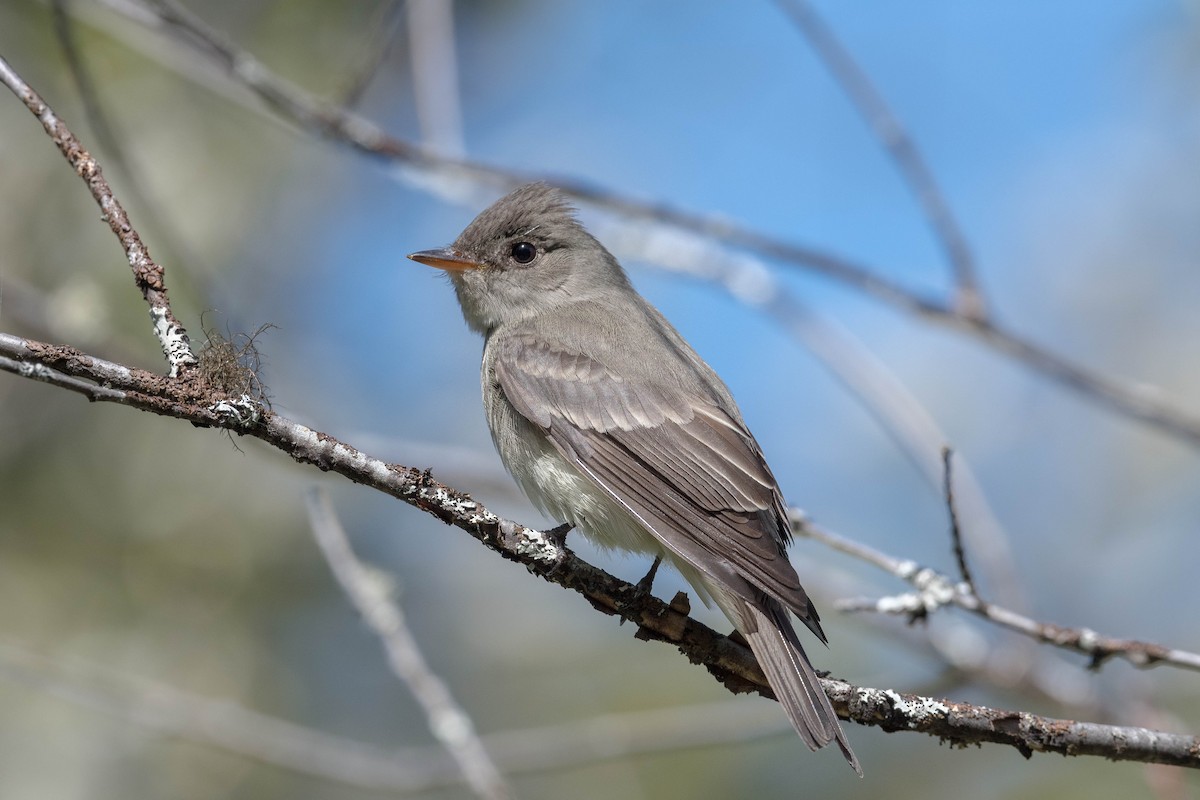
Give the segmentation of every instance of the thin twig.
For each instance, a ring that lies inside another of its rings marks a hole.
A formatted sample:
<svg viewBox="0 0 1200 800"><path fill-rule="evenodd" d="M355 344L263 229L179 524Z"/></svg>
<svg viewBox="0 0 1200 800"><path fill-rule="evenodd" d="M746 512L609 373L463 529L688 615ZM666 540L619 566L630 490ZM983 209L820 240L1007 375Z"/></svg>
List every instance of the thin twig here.
<svg viewBox="0 0 1200 800"><path fill-rule="evenodd" d="M790 266L804 268L830 278L926 321L938 323L1008 356L1057 383L1117 413L1138 420L1195 447L1200 447L1200 413L1182 407L1157 387L1118 380L1082 366L989 320L967 315L954 306L887 279L846 258L828 252L793 244L723 219L695 214L636 200L563 176L535 175L441 155L386 134L381 128L346 110L329 106L276 76L249 53L233 45L185 9L169 0L95 0L139 23L157 28L221 66L229 77L255 93L270 108L301 129L344 144L368 155L403 164L407 169L396 174L421 189L460 198L464 188L506 189L534 179L548 180L576 198L638 222L696 235L701 239L748 250ZM135 36L130 44L140 46Z"/></svg>
<svg viewBox="0 0 1200 800"><path fill-rule="evenodd" d="M973 257L964 235L932 172L911 137L867 75L829 27L806 0L775 0L781 9L791 18L866 122L894 163L918 201L954 272L956 283L955 311L963 317L980 320L986 317L986 304L980 288Z"/></svg>
<svg viewBox="0 0 1200 800"><path fill-rule="evenodd" d="M954 451L946 445L942 450L944 481L944 495L950 523L950 529L954 553L961 577L971 594L978 594L975 582L967 562L963 541L962 533L953 486L953 467Z"/></svg>
<svg viewBox="0 0 1200 800"><path fill-rule="evenodd" d="M313 534L335 577L355 607L383 644L391 670L409 689L425 713L429 730L452 756L472 790L478 797L501 800L511 796L505 781L476 733L472 720L457 702L446 685L427 664L384 575L367 567L358 560L335 513L327 492L315 488L306 493L306 505Z"/></svg>
<svg viewBox="0 0 1200 800"><path fill-rule="evenodd" d="M847 539L813 523L799 509L790 509L793 533L821 542L833 549L871 564L911 584L916 592L877 599L858 599L839 602L836 607L845 611L871 611L915 617L924 616L944 606L953 605L973 613L1000 626L1055 646L1089 656L1093 669L1112 657L1119 657L1138 667L1166 665L1200 671L1200 654L1143 641L1104 636L1088 628L1070 628L1038 621L995 604L984 602L963 583L933 569L911 560L897 558L864 544Z"/></svg>
<svg viewBox="0 0 1200 800"><path fill-rule="evenodd" d="M0 370L5 371L65 389L83 395L91 401L105 400L120 403L124 398L124 393L120 391L66 375L36 362L15 360L6 356L0 356Z"/></svg>
<svg viewBox="0 0 1200 800"><path fill-rule="evenodd" d="M164 204L154 201L151 193L127 154L125 145L100 101L100 96L76 34L71 5L76 0L51 0L53 27L70 73L80 97L84 117L119 185L125 183L124 193L132 200L132 205L146 223L143 228L155 232L165 241L168 252L187 263L197 264L199 260L188 254L188 250L177 230L160 211Z"/></svg>
<svg viewBox="0 0 1200 800"><path fill-rule="evenodd" d="M187 332L172 311L168 300L163 268L154 262L119 201L115 198L97 163L52 109L18 74L4 59L0 56L0 79L26 106L36 117L80 178L84 180L110 228L121 243L133 272L135 282L149 306L155 333L170 366L170 376L177 376L196 364L197 360L191 350Z"/></svg>

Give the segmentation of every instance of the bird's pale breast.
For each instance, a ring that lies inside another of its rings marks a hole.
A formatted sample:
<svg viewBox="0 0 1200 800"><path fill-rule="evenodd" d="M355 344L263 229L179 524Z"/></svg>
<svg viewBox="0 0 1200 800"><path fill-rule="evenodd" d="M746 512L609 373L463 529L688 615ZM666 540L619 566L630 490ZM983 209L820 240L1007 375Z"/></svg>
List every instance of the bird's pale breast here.
<svg viewBox="0 0 1200 800"><path fill-rule="evenodd" d="M495 446L506 468L538 509L556 521L573 523L594 542L603 547L657 556L664 553L660 543L622 507L558 453L545 435L518 413L505 397L491 376L488 360L485 356L482 378L485 413Z"/></svg>

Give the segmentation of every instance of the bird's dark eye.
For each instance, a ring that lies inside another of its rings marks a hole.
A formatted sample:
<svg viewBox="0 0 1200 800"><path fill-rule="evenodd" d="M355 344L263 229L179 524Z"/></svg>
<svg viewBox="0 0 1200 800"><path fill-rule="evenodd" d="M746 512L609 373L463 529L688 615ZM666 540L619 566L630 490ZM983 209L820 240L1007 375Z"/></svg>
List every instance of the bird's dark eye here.
<svg viewBox="0 0 1200 800"><path fill-rule="evenodd" d="M521 264L528 264L537 256L537 248L531 243L522 241L514 244L511 249L510 253L512 258L517 262Z"/></svg>

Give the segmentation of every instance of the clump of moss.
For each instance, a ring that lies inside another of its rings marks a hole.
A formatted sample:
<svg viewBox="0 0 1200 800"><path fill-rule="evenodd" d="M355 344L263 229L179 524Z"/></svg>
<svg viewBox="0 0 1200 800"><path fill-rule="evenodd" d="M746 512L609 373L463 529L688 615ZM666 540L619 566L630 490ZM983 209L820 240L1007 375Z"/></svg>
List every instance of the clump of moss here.
<svg viewBox="0 0 1200 800"><path fill-rule="evenodd" d="M203 383L213 391L230 398L247 398L266 407L270 407L267 388L261 378L262 357L256 344L257 339L266 331L276 326L268 323L261 326L252 333L222 333L214 328L204 327L206 339L198 351L198 366L199 376Z"/></svg>

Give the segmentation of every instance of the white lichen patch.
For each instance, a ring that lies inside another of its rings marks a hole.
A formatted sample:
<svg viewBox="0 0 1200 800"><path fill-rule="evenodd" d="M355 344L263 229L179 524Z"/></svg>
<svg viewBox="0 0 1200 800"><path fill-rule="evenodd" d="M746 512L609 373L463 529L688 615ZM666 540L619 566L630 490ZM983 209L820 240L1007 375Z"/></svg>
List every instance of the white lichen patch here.
<svg viewBox="0 0 1200 800"><path fill-rule="evenodd" d="M50 368L43 364L35 362L18 362L18 374L23 377L43 381L49 381L56 377L56 373Z"/></svg>
<svg viewBox="0 0 1200 800"><path fill-rule="evenodd" d="M214 414L226 424L231 424L237 427L247 427L257 422L261 416L262 406L248 395L244 394L240 398L223 400L208 406L206 410Z"/></svg>
<svg viewBox="0 0 1200 800"><path fill-rule="evenodd" d="M152 306L149 311L156 336L159 341L164 354L170 365L170 377L177 377L179 365L196 363L196 359L190 348L190 344L185 330L171 320L169 310L166 306Z"/></svg>
<svg viewBox="0 0 1200 800"><path fill-rule="evenodd" d="M357 449L331 439L321 439L315 432L311 432L310 438L316 448L328 452L331 460L345 463L356 471L367 473L374 482L380 485L387 485L393 481L394 475L388 464L378 459L370 457Z"/></svg>
<svg viewBox="0 0 1200 800"><path fill-rule="evenodd" d="M877 703L886 698L895 709L907 720L910 727L916 727L926 723L933 718L943 718L950 713L950 707L943 703L932 698L916 697L911 701L906 699L901 695L893 690L887 689L864 689L859 692L867 702Z"/></svg>
<svg viewBox="0 0 1200 800"><path fill-rule="evenodd" d="M130 244L126 251L128 261L132 268L136 271L146 268L150 262L143 249L134 244Z"/></svg>
<svg viewBox="0 0 1200 800"><path fill-rule="evenodd" d="M922 568L914 562L906 561L899 565L897 572L915 587L916 591L883 597L874 602L874 608L877 612L891 614L931 613L944 606L950 605L961 595L969 595L969 588L962 584L956 584L944 575L928 568Z"/></svg>
<svg viewBox="0 0 1200 800"><path fill-rule="evenodd" d="M391 481L393 477L392 471L387 463L375 458L364 457L366 471L370 473L372 479L381 484L385 484Z"/></svg>
<svg viewBox="0 0 1200 800"><path fill-rule="evenodd" d="M1078 642L1080 647L1090 652L1095 650L1099 646L1100 635L1094 630L1087 628L1080 628Z"/></svg>
<svg viewBox="0 0 1200 800"><path fill-rule="evenodd" d="M900 595L881 597L875 603L875 610L881 613L898 615L903 614L911 614L925 610L926 606L919 595L915 593L905 593Z"/></svg>
<svg viewBox="0 0 1200 800"><path fill-rule="evenodd" d="M917 588L928 610L933 611L940 607L951 603L955 597L956 589L955 583L943 575L929 568L925 568L917 572L911 579L912 584Z"/></svg>
<svg viewBox="0 0 1200 800"><path fill-rule="evenodd" d="M444 510L467 523L473 525L494 525L502 522L497 516L483 507L477 502L467 497L450 492L443 487L421 489L420 496L424 499L431 501Z"/></svg>
<svg viewBox="0 0 1200 800"><path fill-rule="evenodd" d="M500 531L507 537L515 539L514 552L519 555L536 561L548 563L556 563L562 559L564 555L562 548L545 532L530 528L522 528L518 524L508 520L498 520Z"/></svg>

